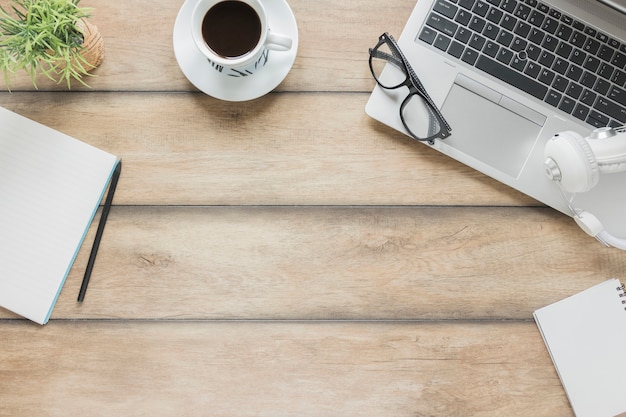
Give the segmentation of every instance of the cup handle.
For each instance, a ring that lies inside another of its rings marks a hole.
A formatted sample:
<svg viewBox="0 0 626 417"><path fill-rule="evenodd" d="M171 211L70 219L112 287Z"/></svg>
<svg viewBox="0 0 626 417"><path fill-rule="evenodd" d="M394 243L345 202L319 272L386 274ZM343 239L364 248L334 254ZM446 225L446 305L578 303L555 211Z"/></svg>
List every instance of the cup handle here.
<svg viewBox="0 0 626 417"><path fill-rule="evenodd" d="M290 37L280 34L269 31L265 43L266 48L270 50L283 51L287 51L291 49L293 41Z"/></svg>

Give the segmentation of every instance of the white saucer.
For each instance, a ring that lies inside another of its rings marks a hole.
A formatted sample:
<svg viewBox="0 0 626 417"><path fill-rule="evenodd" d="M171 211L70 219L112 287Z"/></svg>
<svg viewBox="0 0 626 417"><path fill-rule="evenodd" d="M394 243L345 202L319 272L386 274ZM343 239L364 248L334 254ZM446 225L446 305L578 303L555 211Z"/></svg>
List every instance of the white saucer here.
<svg viewBox="0 0 626 417"><path fill-rule="evenodd" d="M292 48L288 51L269 51L269 59L265 67L246 77L231 77L214 70L207 58L195 47L190 28L191 16L197 0L186 0L179 12L175 23L173 35L174 52L179 65L183 73L192 84L204 93L216 98L229 101L242 101L255 99L268 93L278 86L288 74L295 60L298 46L298 33L296 20L291 9L285 0L261 0L267 12L270 28L278 33L286 35L293 39Z"/></svg>

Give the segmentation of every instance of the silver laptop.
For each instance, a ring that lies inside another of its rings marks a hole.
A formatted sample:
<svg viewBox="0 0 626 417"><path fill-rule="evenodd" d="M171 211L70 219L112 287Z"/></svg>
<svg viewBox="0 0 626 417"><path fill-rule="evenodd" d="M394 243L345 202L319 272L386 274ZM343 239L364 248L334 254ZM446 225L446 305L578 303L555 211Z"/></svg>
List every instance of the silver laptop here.
<svg viewBox="0 0 626 417"><path fill-rule="evenodd" d="M396 41L434 102L452 128L451 136L425 144L514 188L566 214L571 213L554 183L546 176L544 166L544 146L555 133L570 130L588 136L595 127L626 125L626 0L529 0L419 0L402 34ZM606 231L620 237L626 237L626 172L601 176L599 183L592 191L575 196L575 206L593 213L602 223ZM377 86L368 101L365 111L372 117L406 134L398 109L408 91L385 90Z"/></svg>

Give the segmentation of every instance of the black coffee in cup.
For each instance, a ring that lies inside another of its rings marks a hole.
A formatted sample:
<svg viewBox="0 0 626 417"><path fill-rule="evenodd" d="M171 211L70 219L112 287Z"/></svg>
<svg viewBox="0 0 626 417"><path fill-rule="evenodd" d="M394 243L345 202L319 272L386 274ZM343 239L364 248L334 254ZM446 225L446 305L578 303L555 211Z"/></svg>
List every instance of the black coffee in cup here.
<svg viewBox="0 0 626 417"><path fill-rule="evenodd" d="M249 5L243 2L235 0L228 0L216 4L208 10L204 17L202 24L202 33L205 43L215 54L225 58L235 58L243 56L252 51L257 45L261 37L261 21L256 11Z"/></svg>

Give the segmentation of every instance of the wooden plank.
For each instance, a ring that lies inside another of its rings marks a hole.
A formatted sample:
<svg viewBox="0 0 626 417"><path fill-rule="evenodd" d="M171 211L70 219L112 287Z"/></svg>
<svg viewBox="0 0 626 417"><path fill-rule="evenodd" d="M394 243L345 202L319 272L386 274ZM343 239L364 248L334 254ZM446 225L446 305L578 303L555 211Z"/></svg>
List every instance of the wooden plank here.
<svg viewBox="0 0 626 417"><path fill-rule="evenodd" d="M138 415L154 416L177 415L246 416L256 415L342 416L492 416L497 415L568 416L573 415L535 324L531 322L470 323L440 322L431 323L243 322L53 322L42 328L23 322L0 321L0 390L2 397L0 416L33 415L59 416L78 415L103 416Z"/></svg>
<svg viewBox="0 0 626 417"><path fill-rule="evenodd" d="M124 167L115 202L121 204L236 205L526 205L539 205L536 201L411 139L369 118L364 112L367 94L272 94L259 100L243 103L222 103L200 94L129 93L101 94L15 93L0 95L0 105L118 155L124 160Z"/></svg>
<svg viewBox="0 0 626 417"><path fill-rule="evenodd" d="M379 35L386 30L399 36L415 3L404 0L387 0L383 5L373 0L360 0L356 6L352 2L288 0L298 23L300 45L296 61L289 75L279 87L278 91L371 91L374 84L367 65L368 48L375 45ZM95 76L87 81L94 90L123 91L195 91L178 66L173 49L173 27L183 0L135 0L129 1L83 0L80 5L93 8L91 20L102 32L105 43L105 59L101 67L94 71ZM30 79L26 74L17 74L13 90L33 90ZM42 78L37 82L41 90L65 90L65 85L57 85ZM86 90L77 83L72 88L76 90ZM0 5L6 6L10 0L0 0Z"/></svg>
<svg viewBox="0 0 626 417"><path fill-rule="evenodd" d="M581 231L572 220L549 209L514 208L204 207L113 207L85 302L81 306L76 300L90 245L83 246L53 313L52 318L207 319L530 319L534 310L613 276L621 276L626 267L626 252L607 249ZM85 240L90 243L96 225ZM0 317L15 317L3 310Z"/></svg>

